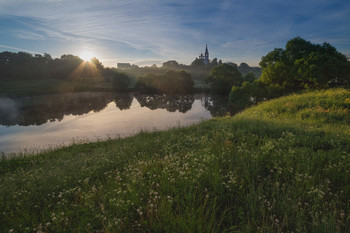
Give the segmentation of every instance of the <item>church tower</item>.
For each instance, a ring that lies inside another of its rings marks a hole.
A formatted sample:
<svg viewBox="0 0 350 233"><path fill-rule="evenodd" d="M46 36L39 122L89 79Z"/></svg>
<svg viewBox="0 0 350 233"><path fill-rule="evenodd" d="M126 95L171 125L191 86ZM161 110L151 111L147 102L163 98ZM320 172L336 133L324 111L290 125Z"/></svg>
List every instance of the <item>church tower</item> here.
<svg viewBox="0 0 350 233"><path fill-rule="evenodd" d="M203 61L204 64L207 65L209 64L209 54L207 46L207 45L206 43L206 47L204 55L203 54L203 53L200 54L199 59L199 60Z"/></svg>
<svg viewBox="0 0 350 233"><path fill-rule="evenodd" d="M207 43L206 46L204 57L204 62L206 65L209 64L209 54L207 46Z"/></svg>

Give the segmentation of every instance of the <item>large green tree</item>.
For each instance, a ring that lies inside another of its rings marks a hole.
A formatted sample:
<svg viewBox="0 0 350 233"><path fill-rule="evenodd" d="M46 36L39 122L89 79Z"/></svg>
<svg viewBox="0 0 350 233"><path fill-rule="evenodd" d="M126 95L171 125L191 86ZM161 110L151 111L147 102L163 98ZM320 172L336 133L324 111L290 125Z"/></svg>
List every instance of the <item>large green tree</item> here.
<svg viewBox="0 0 350 233"><path fill-rule="evenodd" d="M299 37L297 37L288 41L285 49L275 49L262 58L260 65L263 69L261 80L265 84L277 87L281 87L290 91L301 90L299 89L322 88L330 86L349 84L350 78L350 64L347 60L346 56L337 51L335 48L328 43L318 44L313 44Z"/></svg>
<svg viewBox="0 0 350 233"><path fill-rule="evenodd" d="M214 92L219 93L225 94L229 93L233 85L234 86L241 86L242 82L244 81L242 76L240 72L238 71L237 67L227 64L222 64L220 65L215 67L211 70L210 75L207 79L207 81L211 86L211 88Z"/></svg>

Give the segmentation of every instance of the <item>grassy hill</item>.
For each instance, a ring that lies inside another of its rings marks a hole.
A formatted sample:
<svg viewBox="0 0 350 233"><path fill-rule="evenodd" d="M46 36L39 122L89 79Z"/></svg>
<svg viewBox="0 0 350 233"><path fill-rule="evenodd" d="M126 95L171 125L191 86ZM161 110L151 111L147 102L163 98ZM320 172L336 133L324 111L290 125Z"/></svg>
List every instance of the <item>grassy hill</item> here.
<svg viewBox="0 0 350 233"><path fill-rule="evenodd" d="M217 118L189 127L149 133L144 132L129 138L71 146L33 156L25 156L0 160L0 232L29 232L33 231L56 232L133 232L137 231L146 232L350 232L350 90L332 89L284 97L255 106L233 117Z"/></svg>

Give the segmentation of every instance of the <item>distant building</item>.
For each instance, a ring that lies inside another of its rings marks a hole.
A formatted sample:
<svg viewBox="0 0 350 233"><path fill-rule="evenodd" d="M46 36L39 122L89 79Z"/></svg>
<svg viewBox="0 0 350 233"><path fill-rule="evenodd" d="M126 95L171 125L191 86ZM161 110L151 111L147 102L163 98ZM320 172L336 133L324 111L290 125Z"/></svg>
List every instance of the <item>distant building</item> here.
<svg viewBox="0 0 350 233"><path fill-rule="evenodd" d="M131 67L130 63L117 63L117 68L120 69L130 69Z"/></svg>
<svg viewBox="0 0 350 233"><path fill-rule="evenodd" d="M200 54L199 59L199 60L203 61L204 64L207 65L209 64L209 54L207 46L207 45L206 43L206 47L204 55L203 54L203 53Z"/></svg>

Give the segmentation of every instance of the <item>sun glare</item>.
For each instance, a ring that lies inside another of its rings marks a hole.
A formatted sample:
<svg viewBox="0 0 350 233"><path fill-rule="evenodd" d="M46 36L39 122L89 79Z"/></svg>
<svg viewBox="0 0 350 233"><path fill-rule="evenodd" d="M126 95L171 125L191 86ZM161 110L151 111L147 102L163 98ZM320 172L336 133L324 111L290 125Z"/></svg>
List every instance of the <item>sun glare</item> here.
<svg viewBox="0 0 350 233"><path fill-rule="evenodd" d="M90 61L95 55L90 51L85 51L80 55L80 59L81 58L86 61Z"/></svg>

